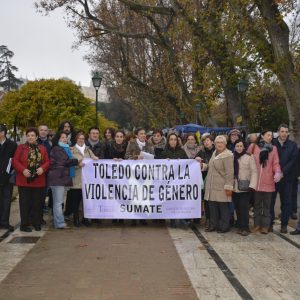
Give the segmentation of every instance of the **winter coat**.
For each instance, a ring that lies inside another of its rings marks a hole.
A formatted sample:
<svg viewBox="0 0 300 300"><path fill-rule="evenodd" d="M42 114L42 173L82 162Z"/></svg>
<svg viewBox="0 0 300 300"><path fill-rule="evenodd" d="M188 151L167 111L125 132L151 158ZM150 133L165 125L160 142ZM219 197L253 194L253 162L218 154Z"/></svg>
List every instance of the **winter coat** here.
<svg viewBox="0 0 300 300"><path fill-rule="evenodd" d="M291 182L295 180L297 171L297 167L298 151L297 144L294 142L288 139L281 145L278 139L278 138L274 140L274 144L277 148L279 157L280 165L281 169L283 173L283 178L282 180Z"/></svg>
<svg viewBox="0 0 300 300"><path fill-rule="evenodd" d="M82 154L76 147L75 145L71 150L74 158L78 160L82 160L84 158L90 158L95 160L98 159L91 150L87 147L86 146L84 153L84 157ZM75 168L75 177L73 178L72 179L73 184L71 188L76 189L81 189L82 187L82 167L81 167L78 165L76 165Z"/></svg>
<svg viewBox="0 0 300 300"><path fill-rule="evenodd" d="M27 182L27 178L23 175L23 171L28 168L27 167L27 159L29 151L29 146L26 144L22 144L18 146L13 159L13 167L15 168L16 172L16 184L17 186L38 188L47 186L46 185L46 172L48 171L50 163L47 151L45 147L41 145L38 145L38 147L42 157L41 165L39 166L44 170L43 174L39 176L29 183Z"/></svg>
<svg viewBox="0 0 300 300"><path fill-rule="evenodd" d="M11 175L11 172L13 168L12 165L12 159L15 153L17 148L17 144L14 142L10 140L6 139L4 143L0 145L0 185L3 184L7 184ZM10 161L11 159L11 166L10 170L7 170Z"/></svg>
<svg viewBox="0 0 300 300"><path fill-rule="evenodd" d="M297 165L297 178L300 178L300 148L298 148L298 152Z"/></svg>
<svg viewBox="0 0 300 300"><path fill-rule="evenodd" d="M233 153L230 150L226 149L221 153L216 156L216 150L213 154L209 162L208 168L208 172L206 180L205 189L205 194L204 198L205 200L221 202L231 202L231 197L227 197L225 190L233 190L234 180Z"/></svg>
<svg viewBox="0 0 300 300"><path fill-rule="evenodd" d="M255 144L251 144L248 149L247 152L253 154L256 164L258 175L258 181L257 186L255 190L261 192L274 192L275 190L275 186L274 177L275 173L281 173L281 168L280 168L278 152L276 146L273 146L273 150L269 153L267 162L266 163L266 167L265 165L264 169L260 163L260 148Z"/></svg>
<svg viewBox="0 0 300 300"><path fill-rule="evenodd" d="M94 154L96 156L100 159L103 159L104 157L104 144L102 142L98 141L98 143L96 143L93 147L90 143L89 140L86 140L86 146L90 147L89 148Z"/></svg>
<svg viewBox="0 0 300 300"><path fill-rule="evenodd" d="M49 158L50 154L52 146L50 141L48 140L50 139L41 140L43 139L38 138L37 143L38 141L38 144L42 145L46 148L48 155Z"/></svg>
<svg viewBox="0 0 300 300"><path fill-rule="evenodd" d="M123 143L122 145L117 145L115 141L114 141L110 143L108 148L107 149L105 153L105 159L113 159L115 158L124 159L125 157L127 147L127 143ZM120 149L119 148L118 150L119 146L121 146Z"/></svg>
<svg viewBox="0 0 300 300"><path fill-rule="evenodd" d="M54 146L51 151L50 156L50 162L51 162L48 174L48 186L72 186L72 178L71 178L69 173L70 173L69 167L78 165L78 160L75 158L69 159L68 156L63 148L59 146Z"/></svg>
<svg viewBox="0 0 300 300"><path fill-rule="evenodd" d="M149 144L154 147L155 157L159 157L160 155L164 150L166 146L167 140L163 135L162 138L160 142L156 144L154 143L153 138L152 136L149 140Z"/></svg>
<svg viewBox="0 0 300 300"><path fill-rule="evenodd" d="M172 148L166 147L166 149L161 153L159 157L155 157L157 158L162 159L188 159L188 157L185 152L182 148Z"/></svg>
<svg viewBox="0 0 300 300"><path fill-rule="evenodd" d="M138 159L139 154L140 156L141 151L135 138L134 140L133 140L129 142L126 150L125 159ZM147 140L146 143L142 150L144 152L146 152L154 155L154 149Z"/></svg>
<svg viewBox="0 0 300 300"><path fill-rule="evenodd" d="M246 154L242 155L238 160L239 166L239 172L238 179L243 180L249 180L250 182L249 188L256 189L257 185L257 179L258 181L257 174L257 170L255 160L253 156L254 155ZM234 192L238 193L243 192L238 189L238 181L236 178L234 181Z"/></svg>

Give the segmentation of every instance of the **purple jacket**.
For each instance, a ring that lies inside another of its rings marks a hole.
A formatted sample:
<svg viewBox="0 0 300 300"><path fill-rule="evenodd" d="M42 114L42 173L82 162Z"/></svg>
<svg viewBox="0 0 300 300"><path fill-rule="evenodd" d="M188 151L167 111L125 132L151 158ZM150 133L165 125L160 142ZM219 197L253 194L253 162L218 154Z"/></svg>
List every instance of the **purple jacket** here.
<svg viewBox="0 0 300 300"><path fill-rule="evenodd" d="M73 166L78 165L78 160L76 159L69 159L68 156L62 147L58 146L56 146L52 148L50 155L50 167L48 173L48 186L72 186L72 179L69 174L69 167Z"/></svg>

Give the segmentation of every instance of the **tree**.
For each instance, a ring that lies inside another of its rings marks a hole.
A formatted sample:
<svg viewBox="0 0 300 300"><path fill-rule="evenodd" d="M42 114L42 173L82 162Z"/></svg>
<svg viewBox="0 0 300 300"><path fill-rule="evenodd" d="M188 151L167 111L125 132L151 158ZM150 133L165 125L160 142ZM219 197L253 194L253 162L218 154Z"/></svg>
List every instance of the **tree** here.
<svg viewBox="0 0 300 300"><path fill-rule="evenodd" d="M63 120L68 120L72 122L76 128L80 128L86 131L90 127L95 125L95 108L90 99L85 98L79 87L71 81L62 79L56 80L53 79L49 80L44 80L30 81L18 91L12 91L7 93L0 104L0 119L11 127L15 122L19 128L23 129L29 126L37 126L43 123L47 125L55 131L59 125ZM108 120L99 113L100 125L100 130L102 134L105 127L117 127L117 124Z"/></svg>
<svg viewBox="0 0 300 300"><path fill-rule="evenodd" d="M109 82L118 86L124 93L124 99L128 98L135 105L137 114L141 119L148 115L150 120L164 118L160 115L162 104L165 112L175 121L179 111L184 111L188 121L192 120L194 104L201 101L205 108L202 113L210 124L214 123L211 114L220 101L220 96L225 97L229 106L232 124L236 126L236 118L240 113L237 86L238 79L247 77L251 87L257 77L266 73L270 74L268 83L278 79L285 96L290 125L296 141L300 143L300 86L299 75L293 61L293 56L289 47L289 28L283 18L295 8L296 0L233 0L229 1L161 0L97 0L73 0L57 1L44 0L39 2L43 10L50 11L59 7L64 7L69 15L69 22L77 31L80 41L88 42L94 55L91 61L108 72L107 78ZM298 49L297 40L292 49ZM143 113L139 113L142 107Z"/></svg>
<svg viewBox="0 0 300 300"><path fill-rule="evenodd" d="M5 90L3 91L8 91L16 89L24 82L16 77L14 73L18 71L18 69L16 66L12 65L11 60L14 55L12 51L7 48L7 46L1 45L0 48L0 87L1 87Z"/></svg>

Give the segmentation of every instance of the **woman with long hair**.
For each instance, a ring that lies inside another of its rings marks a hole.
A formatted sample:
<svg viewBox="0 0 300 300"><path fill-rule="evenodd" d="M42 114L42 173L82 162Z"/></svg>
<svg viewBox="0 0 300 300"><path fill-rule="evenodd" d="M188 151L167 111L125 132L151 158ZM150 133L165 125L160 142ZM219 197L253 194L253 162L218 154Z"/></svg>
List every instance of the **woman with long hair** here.
<svg viewBox="0 0 300 300"><path fill-rule="evenodd" d="M255 194L254 205L254 225L252 232L260 232L264 234L268 234L270 225L271 217L270 208L271 206L272 194L275 190L275 184L281 180L282 176L279 160L278 152L276 146L272 145L273 134L272 131L266 130L261 132L256 144L252 143L246 152L253 154L256 164L258 176L258 181Z"/></svg>

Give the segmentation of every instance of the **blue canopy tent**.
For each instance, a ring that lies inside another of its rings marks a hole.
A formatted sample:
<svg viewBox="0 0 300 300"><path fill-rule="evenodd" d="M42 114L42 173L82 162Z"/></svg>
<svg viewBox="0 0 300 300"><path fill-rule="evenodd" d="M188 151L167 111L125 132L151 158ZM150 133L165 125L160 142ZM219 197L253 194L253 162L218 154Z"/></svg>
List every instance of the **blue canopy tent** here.
<svg viewBox="0 0 300 300"><path fill-rule="evenodd" d="M207 127L195 124L187 124L185 125L177 125L175 128L176 131L181 134L189 133L193 133L200 132L201 135L205 134L203 133L220 134L226 134L233 128L225 127Z"/></svg>

